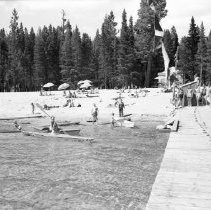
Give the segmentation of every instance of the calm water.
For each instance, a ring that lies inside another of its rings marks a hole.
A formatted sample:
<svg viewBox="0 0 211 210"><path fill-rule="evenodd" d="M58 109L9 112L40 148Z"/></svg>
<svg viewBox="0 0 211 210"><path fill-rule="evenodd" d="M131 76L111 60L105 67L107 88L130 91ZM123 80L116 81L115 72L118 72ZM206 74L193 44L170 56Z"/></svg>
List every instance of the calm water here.
<svg viewBox="0 0 211 210"><path fill-rule="evenodd" d="M72 142L69 140L22 136L22 134L0 134L0 209L71 209L144 209L149 197L152 185L160 166L168 138L168 134L158 133L154 128L160 124L160 117L152 116L143 116L142 120L136 121L137 128L133 129L123 128L113 128L109 125L103 126L78 126L82 129L81 135L94 137L97 142L93 144L76 142Z"/></svg>

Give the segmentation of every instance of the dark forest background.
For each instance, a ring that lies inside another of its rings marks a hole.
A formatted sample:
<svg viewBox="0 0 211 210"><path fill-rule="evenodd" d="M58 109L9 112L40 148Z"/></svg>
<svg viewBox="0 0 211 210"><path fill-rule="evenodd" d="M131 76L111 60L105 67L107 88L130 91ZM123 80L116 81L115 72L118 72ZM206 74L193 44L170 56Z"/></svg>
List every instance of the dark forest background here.
<svg viewBox="0 0 211 210"><path fill-rule="evenodd" d="M88 33L81 34L80 30L77 26L73 28L64 11L61 20L61 26L54 27L51 25L40 28L35 32L33 28L29 29L25 28L23 24L19 22L19 15L15 8L12 12L9 29L7 33L4 28L0 29L0 91L35 91L40 89L40 86L48 82L52 82L57 85L66 82L70 84L72 88L76 88L78 81L85 79L91 80L95 86L102 88L126 87L130 86L145 87L154 87L158 85L156 79L158 72L164 71L164 63L161 49L153 50L152 47L155 35L154 32L154 15L152 10L149 5L147 0L141 0L138 12L138 19L134 22L133 17L127 17L126 9L122 13L122 21L120 30L117 30L117 24L115 20L115 16L112 11L106 15L102 24L101 28L96 30L96 35L92 40ZM206 38L203 22L199 28L195 22L194 17L192 17L190 23L190 27L188 35L178 40L178 35L174 26L169 30L164 31L163 41L170 59L170 67L175 66L179 69L182 76L185 82L193 80L196 74L202 74L202 82L207 84L211 82L211 33ZM157 16L161 19L166 17L167 13L165 9L166 5L166 0L154 0ZM150 81L146 82L146 73L148 68L151 68Z"/></svg>

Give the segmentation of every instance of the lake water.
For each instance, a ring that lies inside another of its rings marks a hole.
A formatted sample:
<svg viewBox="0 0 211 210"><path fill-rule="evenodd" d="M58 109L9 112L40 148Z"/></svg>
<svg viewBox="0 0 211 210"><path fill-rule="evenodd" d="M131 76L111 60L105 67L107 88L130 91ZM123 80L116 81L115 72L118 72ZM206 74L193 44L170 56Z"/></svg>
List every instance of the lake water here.
<svg viewBox="0 0 211 210"><path fill-rule="evenodd" d="M97 142L92 144L76 142L69 140L34 137L28 137L21 134L0 134L0 209L56 209L54 210L64 209L144 209L149 197L153 183L155 179L161 163L168 139L169 134L164 133L160 133L155 129L157 125L161 124L161 117L146 115L136 121L136 128L132 129L126 128L114 128L109 125L101 126L79 126L82 136L92 136Z"/></svg>

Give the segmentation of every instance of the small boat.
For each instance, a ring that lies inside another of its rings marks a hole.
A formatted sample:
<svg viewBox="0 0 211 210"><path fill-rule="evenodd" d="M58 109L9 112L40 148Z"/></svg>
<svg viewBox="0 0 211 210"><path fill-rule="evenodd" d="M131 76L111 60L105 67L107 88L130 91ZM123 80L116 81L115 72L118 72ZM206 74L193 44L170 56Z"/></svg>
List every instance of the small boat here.
<svg viewBox="0 0 211 210"><path fill-rule="evenodd" d="M116 120L116 124L121 127L133 128L135 125L135 123L131 121L125 120L118 120L120 121Z"/></svg>
<svg viewBox="0 0 211 210"><path fill-rule="evenodd" d="M30 115L26 116L22 116L10 117L4 117L0 118L0 120L15 120L26 119L37 118L41 118L44 116L40 115Z"/></svg>
<svg viewBox="0 0 211 210"><path fill-rule="evenodd" d="M41 136L46 137L57 138L70 139L74 141L74 140L79 141L90 141L88 142L92 143L94 139L89 137L74 136L66 134L49 133L41 132L36 132L24 131L20 125L16 122L14 122L14 125L18 131L20 131L23 135L28 136Z"/></svg>
<svg viewBox="0 0 211 210"><path fill-rule="evenodd" d="M40 136L54 138L72 139L75 139L81 141L86 141L93 142L94 139L89 137L74 136L66 134L49 133L38 132L34 132L22 131L23 134L27 136Z"/></svg>
<svg viewBox="0 0 211 210"><path fill-rule="evenodd" d="M69 121L66 121L62 122L57 122L58 126L67 126L74 125L78 125L81 123L79 122L73 122Z"/></svg>
<svg viewBox="0 0 211 210"><path fill-rule="evenodd" d="M70 129L66 130L61 130L60 133L61 134L75 135L79 135L80 131L80 129ZM37 128L39 127L34 127L35 130L41 131L45 133L50 133L51 131L50 132L49 127L45 127Z"/></svg>
<svg viewBox="0 0 211 210"><path fill-rule="evenodd" d="M0 133L20 133L20 131L16 130L0 130Z"/></svg>

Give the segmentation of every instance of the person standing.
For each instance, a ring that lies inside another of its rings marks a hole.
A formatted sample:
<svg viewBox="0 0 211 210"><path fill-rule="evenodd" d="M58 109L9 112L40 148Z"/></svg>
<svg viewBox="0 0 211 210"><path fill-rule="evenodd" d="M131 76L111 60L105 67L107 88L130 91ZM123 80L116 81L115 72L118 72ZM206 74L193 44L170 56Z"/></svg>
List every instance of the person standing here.
<svg viewBox="0 0 211 210"><path fill-rule="evenodd" d="M35 109L34 103L31 103L32 111L33 116L34 115L34 111Z"/></svg>
<svg viewBox="0 0 211 210"><path fill-rule="evenodd" d="M178 97L179 99L178 108L181 108L183 105L183 99L184 93L182 88L179 88L178 91Z"/></svg>
<svg viewBox="0 0 211 210"><path fill-rule="evenodd" d="M187 92L187 94L188 106L192 106L192 103L193 91L191 87L188 87Z"/></svg>
<svg viewBox="0 0 211 210"><path fill-rule="evenodd" d="M198 105L199 107L199 102L201 98L201 91L200 86L198 86L195 91L196 91L197 107Z"/></svg>
<svg viewBox="0 0 211 210"><path fill-rule="evenodd" d="M208 97L207 98L209 99L209 103L211 107L211 86L209 84L209 87L207 91L208 93L207 92Z"/></svg>
<svg viewBox="0 0 211 210"><path fill-rule="evenodd" d="M201 93L202 100L202 104L205 105L206 103L206 89L205 85L203 85Z"/></svg>
<svg viewBox="0 0 211 210"><path fill-rule="evenodd" d="M91 113L93 118L93 122L97 122L98 120L98 108L94 102L93 107Z"/></svg>
<svg viewBox="0 0 211 210"><path fill-rule="evenodd" d="M125 106L122 99L120 99L118 107L119 109L119 117L123 117L124 116L123 111L125 107Z"/></svg>

